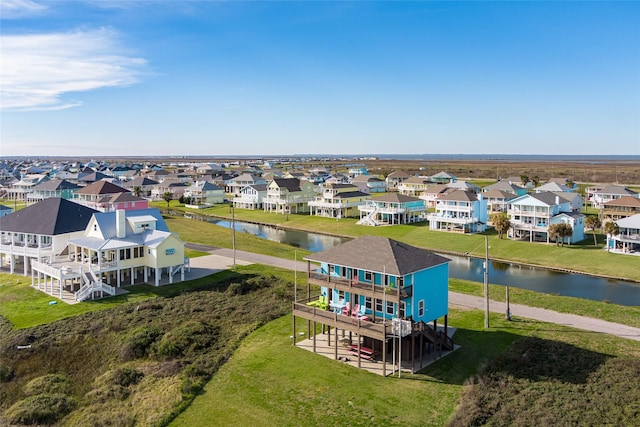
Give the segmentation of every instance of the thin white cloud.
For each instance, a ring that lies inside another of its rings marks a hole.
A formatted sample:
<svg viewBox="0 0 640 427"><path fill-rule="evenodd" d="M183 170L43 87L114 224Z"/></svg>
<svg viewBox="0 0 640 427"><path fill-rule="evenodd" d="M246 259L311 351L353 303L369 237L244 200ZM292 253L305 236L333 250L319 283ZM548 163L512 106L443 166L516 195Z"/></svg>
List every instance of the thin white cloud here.
<svg viewBox="0 0 640 427"><path fill-rule="evenodd" d="M30 111L35 110L58 110L82 105L80 100L65 98L66 94L94 90L107 87L130 85L138 81L138 77L147 63L144 59L124 55L118 43L116 31L103 27L97 30L80 30L64 33L0 36L0 82L0 107L4 110Z"/></svg>
<svg viewBox="0 0 640 427"><path fill-rule="evenodd" d="M47 9L47 6L32 0L0 0L0 19L14 19L28 16L37 15L43 12Z"/></svg>

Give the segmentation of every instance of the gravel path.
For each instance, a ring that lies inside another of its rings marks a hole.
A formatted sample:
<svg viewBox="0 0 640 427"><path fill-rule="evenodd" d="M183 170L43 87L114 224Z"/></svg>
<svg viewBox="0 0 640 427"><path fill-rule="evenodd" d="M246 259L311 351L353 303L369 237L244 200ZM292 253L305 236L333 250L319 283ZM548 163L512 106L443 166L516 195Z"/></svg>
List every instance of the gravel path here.
<svg viewBox="0 0 640 427"><path fill-rule="evenodd" d="M510 303L510 310L513 317L520 317L558 324L588 331L604 333L624 338L640 341L640 328L633 327L625 325L588 317L562 313L546 309ZM271 256L236 250L235 252L236 262L244 264L248 262L275 266L281 268L306 272L308 267L306 261L298 261L297 266L294 261ZM484 309L484 299L480 297L453 292L449 292L449 303L459 307L479 309ZM226 257L232 259L234 255L232 249L219 248L203 245L188 243L184 246L193 249L208 252L219 257ZM491 300L489 304L491 312L506 313L505 303Z"/></svg>

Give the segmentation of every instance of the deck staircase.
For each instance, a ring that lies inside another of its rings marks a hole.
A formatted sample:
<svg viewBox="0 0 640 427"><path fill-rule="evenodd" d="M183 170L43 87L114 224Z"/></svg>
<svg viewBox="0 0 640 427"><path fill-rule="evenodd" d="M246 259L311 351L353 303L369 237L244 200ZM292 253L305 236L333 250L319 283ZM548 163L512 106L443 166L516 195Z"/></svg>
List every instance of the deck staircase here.
<svg viewBox="0 0 640 427"><path fill-rule="evenodd" d="M432 327L427 324L423 322L414 323L413 332L417 336L422 335L428 341L433 344L436 351L441 350L452 351L454 348L454 342L452 338L446 334L441 330L435 331Z"/></svg>
<svg viewBox="0 0 640 427"><path fill-rule="evenodd" d="M82 271L82 278L83 284L79 290L75 292L75 299L80 302L89 299L95 299L98 294L99 298L104 297L105 294L112 296L116 294L116 288L101 281L90 268L87 270Z"/></svg>
<svg viewBox="0 0 640 427"><path fill-rule="evenodd" d="M378 220L377 222L376 218L378 211L378 209L377 204L372 211L358 221L356 224L361 225L366 225L375 226L379 225Z"/></svg>

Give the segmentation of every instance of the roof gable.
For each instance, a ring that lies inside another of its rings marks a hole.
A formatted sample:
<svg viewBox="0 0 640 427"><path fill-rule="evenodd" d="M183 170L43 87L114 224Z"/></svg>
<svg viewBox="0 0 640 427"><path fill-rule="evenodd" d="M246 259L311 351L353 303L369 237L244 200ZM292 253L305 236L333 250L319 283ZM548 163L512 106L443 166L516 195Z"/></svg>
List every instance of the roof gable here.
<svg viewBox="0 0 640 427"><path fill-rule="evenodd" d="M89 222L93 214L98 211L65 199L55 197L53 198L48 198L36 204L27 207L4 217L0 218L0 230L6 231L35 234L51 236L80 231L84 230Z"/></svg>
<svg viewBox="0 0 640 427"><path fill-rule="evenodd" d="M392 239L374 236L365 236L350 241L321 252L308 255L305 259L318 262L325 262L330 264L339 265L397 276L403 276L449 262L451 260L426 250L409 245Z"/></svg>

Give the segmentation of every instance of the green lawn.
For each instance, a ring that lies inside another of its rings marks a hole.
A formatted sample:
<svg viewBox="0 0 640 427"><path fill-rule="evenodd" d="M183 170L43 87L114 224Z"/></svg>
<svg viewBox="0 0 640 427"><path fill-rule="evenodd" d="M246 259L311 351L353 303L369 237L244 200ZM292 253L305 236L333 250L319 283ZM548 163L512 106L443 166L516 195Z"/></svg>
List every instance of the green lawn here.
<svg viewBox="0 0 640 427"><path fill-rule="evenodd" d="M387 237L432 250L462 254L467 252L474 256L484 257L485 248L485 235L461 235L453 233L430 231L426 223L410 225L398 225L390 227L372 227L356 225L356 219L345 219L337 220L306 215L287 215L273 214L259 211L236 209L235 216L237 220L262 223L314 232L353 237L372 235ZM578 244L561 247L551 244L523 242L500 238L491 230L486 233L489 237L490 255L491 259L506 260L528 264L638 281L640 268L640 257L608 253L603 250L603 238L600 234L598 246L594 246L591 233L587 233L584 241ZM192 229L191 222L173 221L177 217L172 217L168 223L171 230L178 233L184 240L226 247L230 247L231 243L230 230L227 234L215 233L215 241L208 238L214 234L205 235L200 232L207 228ZM229 206L215 206L200 213L230 218ZM251 251L255 244L247 240L248 247L244 248L245 241L237 241L237 248ZM282 257L292 258L293 254L283 249Z"/></svg>
<svg viewBox="0 0 640 427"><path fill-rule="evenodd" d="M592 333L576 333L570 328L533 321L507 322L500 315L492 315L491 322L494 326L487 331L482 330L483 313L476 310L451 310L450 324L458 328L455 337L460 349L414 375L405 375L403 379L375 375L292 346L289 337L291 333L291 317L287 316L269 323L249 336L231 358L205 387L205 393L197 397L189 408L173 421L172 426L245 425L313 426L422 425L444 426L454 412L466 380L506 350L510 345L523 336L533 336L546 340L559 341L589 351L603 352L613 356L624 355L636 357L640 356L640 343Z"/></svg>

